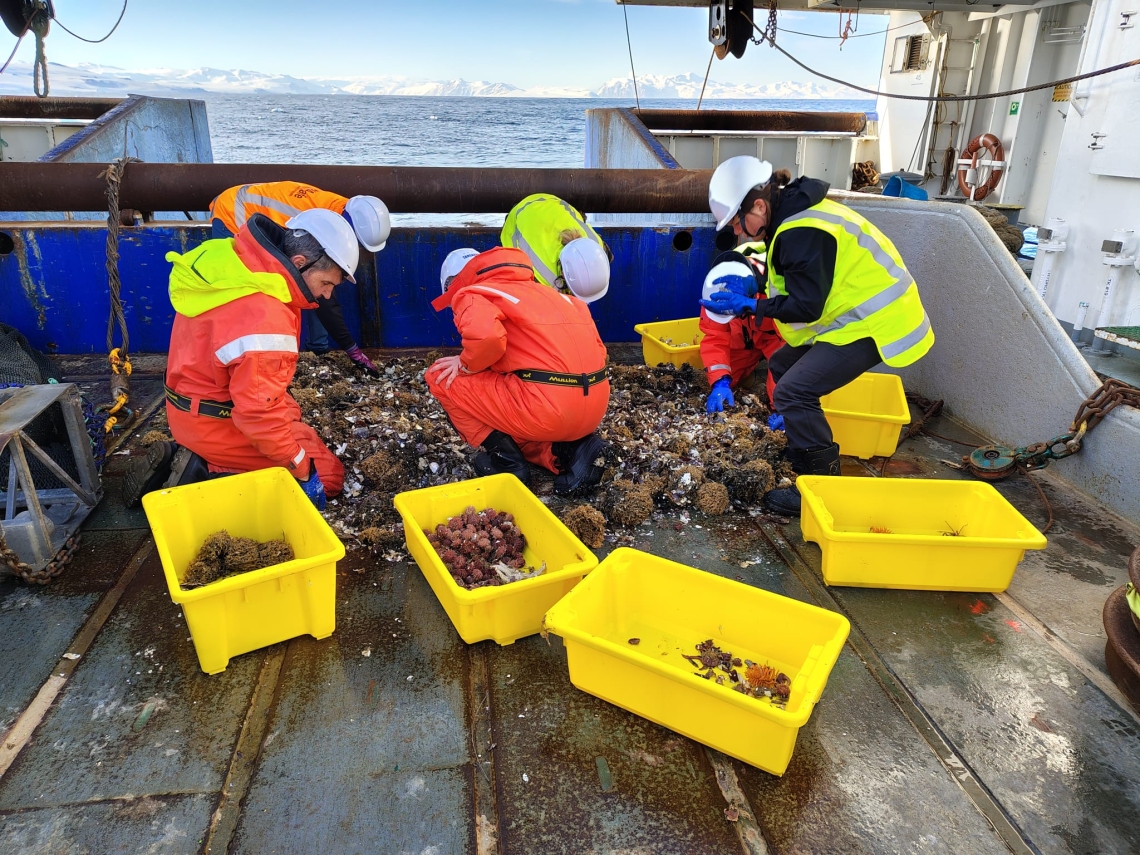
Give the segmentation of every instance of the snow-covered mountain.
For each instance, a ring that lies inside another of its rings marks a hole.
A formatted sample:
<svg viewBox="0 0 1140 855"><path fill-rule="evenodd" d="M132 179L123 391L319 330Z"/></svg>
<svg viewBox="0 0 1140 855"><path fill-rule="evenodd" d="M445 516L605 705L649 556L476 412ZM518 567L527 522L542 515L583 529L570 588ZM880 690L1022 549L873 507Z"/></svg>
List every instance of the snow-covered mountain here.
<svg viewBox="0 0 1140 855"><path fill-rule="evenodd" d="M629 77L613 78L597 88L541 86L524 89L508 83L464 80L435 81L398 77L307 78L245 70L224 70L211 68L126 70L114 67L90 64L71 66L49 63L51 94L63 96L121 96L129 93L168 96L183 96L208 93L235 94L322 94L478 97L635 98L633 80ZM851 90L812 83L782 82L759 84L723 84L709 79L704 96L706 100L766 98L826 99L867 97ZM704 77L693 73L680 75L646 75L637 77L637 95L642 98L698 98ZM0 78L0 95L32 93L32 64L15 61Z"/></svg>
<svg viewBox="0 0 1140 855"><path fill-rule="evenodd" d="M769 99L792 98L798 99L857 98L866 96L847 88L810 83L790 82L779 82L760 84L723 84L710 79L705 87L704 98L708 100L762 98ZM673 98L696 99L700 96L704 78L697 73L670 76L649 74L637 78L636 95L642 98ZM634 80L630 77L621 77L609 80L590 94L594 97L613 98L635 98Z"/></svg>

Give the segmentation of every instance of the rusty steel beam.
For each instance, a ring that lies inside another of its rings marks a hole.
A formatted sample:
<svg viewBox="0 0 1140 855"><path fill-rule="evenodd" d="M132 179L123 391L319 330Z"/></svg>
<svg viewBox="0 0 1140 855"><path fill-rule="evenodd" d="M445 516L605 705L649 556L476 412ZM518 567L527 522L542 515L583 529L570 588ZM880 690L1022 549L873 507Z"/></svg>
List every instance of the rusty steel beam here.
<svg viewBox="0 0 1140 855"><path fill-rule="evenodd" d="M361 194L376 195L397 213L505 213L526 195L541 192L554 194L591 213L707 213L710 170L556 169L457 168L276 164L190 164L142 163L127 165L121 185L120 207L144 211L204 211L217 193L239 184L288 180L304 182L347 196ZM105 163L0 163L0 211L106 211Z"/></svg>
<svg viewBox="0 0 1140 855"><path fill-rule="evenodd" d="M0 100L0 119L68 119L91 120L98 118L121 103L124 99L113 98L65 97L40 98L33 96L2 96Z"/></svg>
<svg viewBox="0 0 1140 855"><path fill-rule="evenodd" d="M629 111L651 130L682 130L754 132L800 132L863 133L868 120L864 113L850 112L739 111L651 109L639 110L633 109Z"/></svg>

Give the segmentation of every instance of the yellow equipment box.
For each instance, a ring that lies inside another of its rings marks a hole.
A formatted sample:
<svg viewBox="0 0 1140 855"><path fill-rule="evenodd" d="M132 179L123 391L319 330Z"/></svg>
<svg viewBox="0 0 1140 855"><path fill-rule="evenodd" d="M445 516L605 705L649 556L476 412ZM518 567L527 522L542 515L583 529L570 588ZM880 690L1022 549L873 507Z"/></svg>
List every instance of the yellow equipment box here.
<svg viewBox="0 0 1140 855"><path fill-rule="evenodd" d="M344 546L286 469L271 468L150 493L142 501L160 557L172 601L181 605L203 670L210 675L224 671L232 657L307 633L318 639L327 637L335 630L335 563L345 555ZM295 560L225 578L192 590L183 590L179 583L208 536L222 530L235 537L247 537L261 542L284 538L294 550Z"/></svg>
<svg viewBox="0 0 1140 855"><path fill-rule="evenodd" d="M1026 549L1045 549L1046 538L988 483L974 481L800 476L796 482L803 501L801 524L804 540L818 543L822 551L823 580L829 585L946 591L1001 592L1007 588Z"/></svg>
<svg viewBox="0 0 1140 855"><path fill-rule="evenodd" d="M644 363L652 368L663 363L679 367L687 363L699 370L703 370L704 366L700 356L699 343L705 334L699 330L699 317L686 319L640 324L634 326L634 331L640 334L642 338Z"/></svg>
<svg viewBox="0 0 1140 855"><path fill-rule="evenodd" d="M545 627L565 640L571 681L580 689L695 740L778 776L784 774L792 754L799 729L806 723L821 694L851 628L848 620L839 614L629 548L616 548L584 582L546 613ZM738 658L774 668L792 679L786 709L700 677L698 670L683 654L695 654L697 644L709 639Z"/></svg>
<svg viewBox="0 0 1140 855"><path fill-rule="evenodd" d="M495 475L401 493L393 501L403 520L407 547L463 640L469 644L491 638L502 646L540 631L544 613L575 586L599 563L595 556L539 499L512 474ZM488 507L513 514L518 527L526 539L524 556L529 566L547 565L543 574L500 586L469 590L457 584L424 533L464 511L470 505L481 511Z"/></svg>
<svg viewBox="0 0 1140 855"><path fill-rule="evenodd" d="M895 375L867 372L849 384L821 398L823 412L832 429L835 441L840 445L840 454L866 459L876 456L890 457L895 452L900 436L900 428L910 422L910 415L901 379Z"/></svg>

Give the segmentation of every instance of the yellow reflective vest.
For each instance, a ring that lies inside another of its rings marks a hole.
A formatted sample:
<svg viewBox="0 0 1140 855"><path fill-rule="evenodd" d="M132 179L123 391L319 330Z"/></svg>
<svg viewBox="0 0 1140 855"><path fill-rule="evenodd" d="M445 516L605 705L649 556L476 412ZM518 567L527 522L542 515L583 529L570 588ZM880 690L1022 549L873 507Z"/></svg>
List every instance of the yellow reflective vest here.
<svg viewBox="0 0 1140 855"><path fill-rule="evenodd" d="M769 248L769 258L775 257L780 237L793 229L811 227L832 235L837 245L834 279L820 319L809 323L774 322L789 346L795 347L821 342L843 345L868 337L874 340L884 362L893 367L907 366L927 354L934 342L934 333L919 296L917 286L892 242L866 219L844 205L826 199L802 212L787 218L776 230ZM768 271L769 294L787 295L785 279L771 266Z"/></svg>
<svg viewBox="0 0 1140 855"><path fill-rule="evenodd" d="M552 287L561 276L559 257L564 245L561 238L562 232L569 229L595 241L604 248L604 243L579 211L560 198L547 194L534 194L523 199L509 213L501 233L501 246L523 250L529 258L539 281Z"/></svg>

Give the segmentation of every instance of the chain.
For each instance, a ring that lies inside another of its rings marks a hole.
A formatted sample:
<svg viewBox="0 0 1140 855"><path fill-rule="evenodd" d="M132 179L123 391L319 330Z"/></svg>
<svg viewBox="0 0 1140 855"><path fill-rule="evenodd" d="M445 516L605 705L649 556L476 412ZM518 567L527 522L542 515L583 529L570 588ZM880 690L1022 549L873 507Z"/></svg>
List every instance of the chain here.
<svg viewBox="0 0 1140 855"><path fill-rule="evenodd" d="M1069 432L1046 442L1038 442L1023 447L983 446L963 458L963 464L976 476L985 480L999 480L1008 476L1019 468L1028 471L1043 469L1052 461L1066 458L1080 452L1085 435L1098 425L1108 413L1122 404L1140 408L1140 390L1114 378L1107 380L1081 403Z"/></svg>
<svg viewBox="0 0 1140 855"><path fill-rule="evenodd" d="M1112 377L1106 381L1082 402L1072 423L1070 431L1075 433L1083 428L1084 431L1091 430L1110 412L1119 405L1124 404L1140 409L1140 390Z"/></svg>
<svg viewBox="0 0 1140 855"><path fill-rule="evenodd" d="M62 572L64 568L71 560L79 544L80 536L78 532L67 540L53 559L41 570L37 571L30 565L22 561L17 553L7 545L0 529L0 557L13 575L17 575L27 584L45 585Z"/></svg>
<svg viewBox="0 0 1140 855"><path fill-rule="evenodd" d="M750 40L753 44L760 45L766 40L773 49L776 45L777 23L777 0L769 0L768 9L768 21L766 27L762 31L753 24L753 27L760 33L759 37L751 37ZM753 22L749 20L750 25Z"/></svg>

